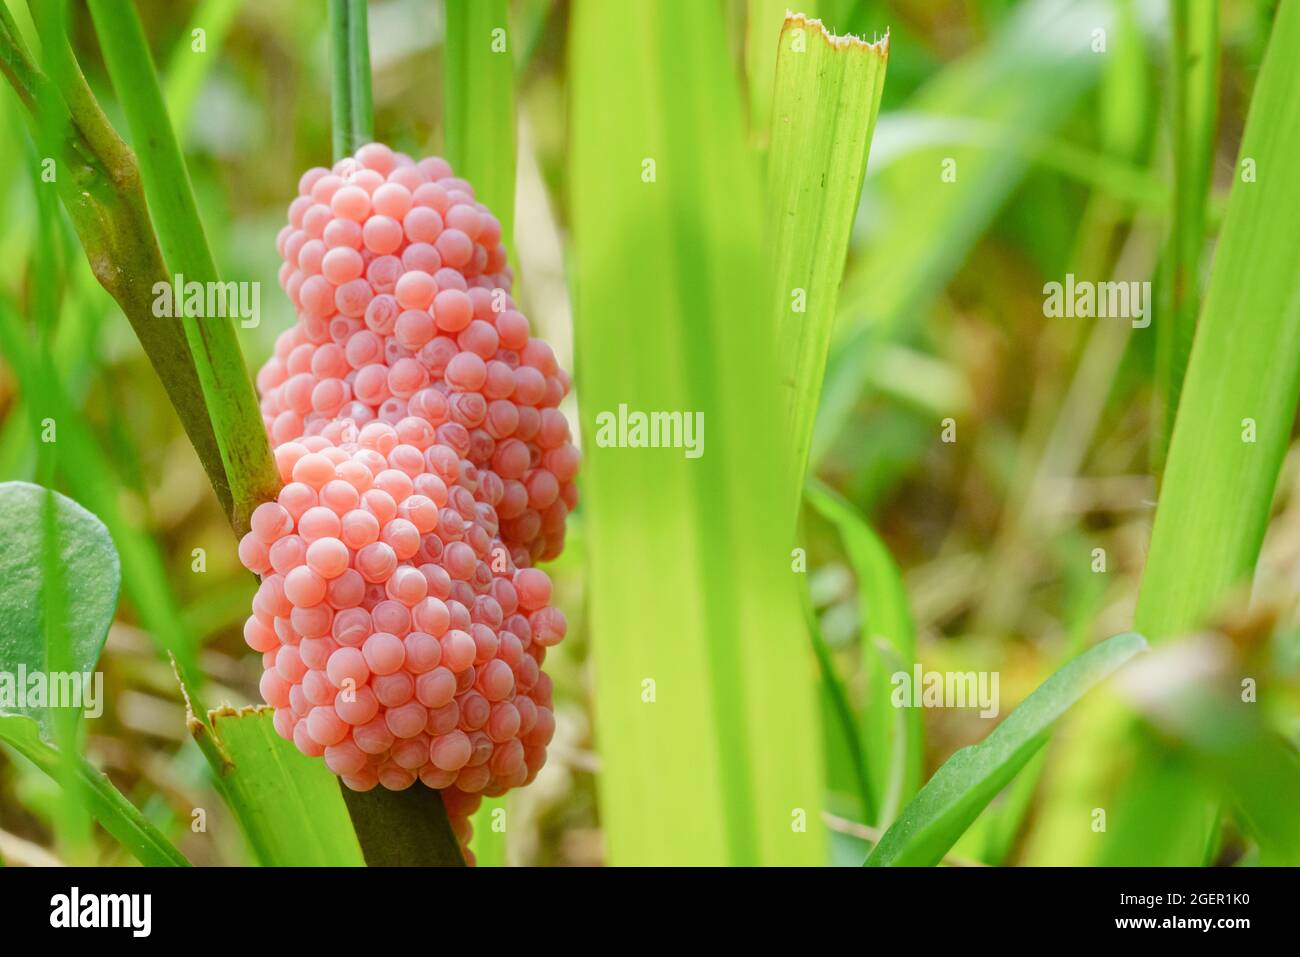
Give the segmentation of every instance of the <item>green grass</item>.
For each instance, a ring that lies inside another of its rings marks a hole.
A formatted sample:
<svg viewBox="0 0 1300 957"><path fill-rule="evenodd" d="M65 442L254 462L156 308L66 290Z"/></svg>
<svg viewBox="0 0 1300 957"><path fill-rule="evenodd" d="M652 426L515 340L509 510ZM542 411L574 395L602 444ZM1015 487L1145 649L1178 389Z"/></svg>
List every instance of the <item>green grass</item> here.
<svg viewBox="0 0 1300 957"><path fill-rule="evenodd" d="M1293 94L1288 62L1300 43L1300 4L1290 0L1279 5L1275 26L1254 93L1239 154L1226 216L1218 243L1178 409L1135 620L1138 629L1156 641L1198 628L1228 590L1248 579L1257 559L1271 509L1274 489L1300 396L1300 370L1279 358L1300 352L1300 235L1294 227L1300 215L1300 196L1287 169L1300 147L1300 102ZM1255 181L1242 179L1246 162L1254 164ZM1256 441L1248 441L1246 419L1254 421Z"/></svg>
<svg viewBox="0 0 1300 957"><path fill-rule="evenodd" d="M792 435L793 489L800 489L811 441L852 224L857 212L871 139L885 80L888 40L872 45L854 38L832 37L819 22L792 15L783 22L776 57L769 153L767 157L767 186L773 232L769 246L772 262L772 308L778 331L778 354L784 358L789 430Z"/></svg>
<svg viewBox="0 0 1300 957"><path fill-rule="evenodd" d="M153 316L153 286L169 279L147 209L136 159L112 127L88 87L65 40L53 40L45 47L55 69L44 73L31 58L8 6L0 3L0 70L15 90L33 133L58 132L48 155L59 160L61 172L54 180L98 280L120 305L159 376L222 505L229 514L232 508L230 487L181 320ZM46 36L62 38L62 5L47 3L39 8L47 23Z"/></svg>
<svg viewBox="0 0 1300 957"><path fill-rule="evenodd" d="M1096 80L1103 60L1087 46L1092 29L1113 27L1114 12L1109 2L1037 0L1015 9L985 46L946 67L908 100L904 112L877 128L877 152L916 136L921 146L906 152L906 162L889 163L867 187L878 190L882 223L846 280L812 447L814 464L826 455L846 424L883 342L909 336L935 295L952 276L1025 173L1032 148L1051 132ZM997 140L976 143L925 138L925 130L938 120L941 130L954 115L995 126ZM953 181L940 179L946 168L956 173Z"/></svg>
<svg viewBox="0 0 1300 957"><path fill-rule="evenodd" d="M107 831L142 864L149 866L185 866L189 863L166 839L111 783L105 775L97 770L81 755L75 755L74 759L80 792L84 797L86 808ZM62 774L62 759L58 751L41 739L35 722L23 716L0 715L0 738L47 775L57 780Z"/></svg>

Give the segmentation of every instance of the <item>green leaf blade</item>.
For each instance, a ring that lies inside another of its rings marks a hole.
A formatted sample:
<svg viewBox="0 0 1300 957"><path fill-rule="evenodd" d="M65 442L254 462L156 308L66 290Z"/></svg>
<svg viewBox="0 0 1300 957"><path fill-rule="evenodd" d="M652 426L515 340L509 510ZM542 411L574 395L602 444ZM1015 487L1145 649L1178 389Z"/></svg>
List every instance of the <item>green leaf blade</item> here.
<svg viewBox="0 0 1300 957"><path fill-rule="evenodd" d="M1049 678L980 743L957 751L933 776L872 851L865 862L867 866L935 865L981 812L1045 742L1054 722L1087 692L1147 646L1144 638L1134 632L1112 637L1079 656Z"/></svg>
<svg viewBox="0 0 1300 957"><path fill-rule="evenodd" d="M920 713L914 709L899 709L891 706L891 675L900 670L909 670L916 660L915 631L904 583L888 549L861 515L853 507L821 483L812 480L805 491L809 504L837 528L857 581L862 622L861 657L866 680L866 700L861 721L864 758L878 819L870 822L886 828L920 786L923 755L923 734Z"/></svg>
<svg viewBox="0 0 1300 957"><path fill-rule="evenodd" d="M1272 504L1273 492L1300 396L1300 370L1290 358L1300 353L1300 193L1293 184L1293 158L1300 153L1300 98L1296 97L1290 64L1300 45L1300 2L1281 3L1250 108L1236 174L1183 387L1136 613L1135 626L1156 641L1195 630L1228 589L1246 580L1255 566ZM1249 440L1247 419L1254 424L1255 441ZM1254 180L1243 179L1243 171L1254 168Z"/></svg>
<svg viewBox="0 0 1300 957"><path fill-rule="evenodd" d="M801 478L808 455L852 225L857 212L870 144L884 83L888 53L888 37L874 45L851 37L834 37L817 21L792 13L785 18L777 52L767 184L775 229L771 240L773 313L779 328L779 354L788 359L789 419L793 439L792 466Z"/></svg>
<svg viewBox="0 0 1300 957"><path fill-rule="evenodd" d="M360 866L365 863L336 779L320 759L309 758L275 733L270 708L255 707L242 709L222 708L208 713L206 724L191 716L190 730L213 770L214 776L258 861L267 866Z"/></svg>

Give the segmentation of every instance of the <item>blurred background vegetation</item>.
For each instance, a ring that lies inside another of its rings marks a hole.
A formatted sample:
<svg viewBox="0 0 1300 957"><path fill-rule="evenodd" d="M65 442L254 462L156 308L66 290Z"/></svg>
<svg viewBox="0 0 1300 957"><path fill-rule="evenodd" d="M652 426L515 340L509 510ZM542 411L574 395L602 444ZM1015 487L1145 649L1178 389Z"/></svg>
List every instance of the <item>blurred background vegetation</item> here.
<svg viewBox="0 0 1300 957"><path fill-rule="evenodd" d="M891 34L888 76L846 275L814 450L815 472L878 531L901 571L915 627L917 658L929 671L1000 671L1003 714L1082 647L1129 628L1153 518L1163 408L1158 404L1156 340L1120 321L1043 318L1043 283L1065 277L1152 279L1170 228L1169 7L1155 0L820 0L815 10L836 33ZM244 864L248 855L188 734L174 676L151 639L149 621L168 617L200 643L209 701L256 702L259 666L240 636L256 581L238 565L231 533L161 386L116 305L96 284L64 215L55 233L62 298L53 347L58 376L95 442L93 480L118 507L117 526L156 549L165 575L148 590L127 585L102 661L108 709L88 726L87 754L197 864ZM276 281L275 238L301 170L330 159L328 48L322 4L297 0L138 2L223 277L262 282L261 326L238 333L250 367L260 364L294 316ZM566 0L516 0L512 6L519 120L516 246L523 308L568 369L574 367L566 249L571 201L567 40L571 10ZM546 661L556 685L558 729L547 768L534 785L512 796L507 861L525 864L597 864L606 860L596 786L602 759L593 732L591 660L584 620L584 532L579 508L564 556L550 567L570 636ZM953 853L958 860L1038 864L1093 862L1084 819L1105 787L1086 749L1098 716L1080 713ZM1300 456L1293 445L1285 460L1250 617L1228 607L1220 623L1238 661L1258 679L1271 726L1300 740L1300 637L1295 585L1300 566ZM441 148L443 10L431 0L371 0L370 33L378 137L417 156ZM1276 5L1268 0L1224 0L1220 17L1220 71L1208 221L1211 236L1222 216L1253 86ZM35 295L34 249L41 240L33 146L11 89L0 92L0 293L27 314ZM807 510L808 581L829 664L856 712L863 704L859 580L836 525ZM51 781L7 749L0 755L0 859L17 863L52 859ZM852 761L827 697L828 816L833 862L859 863L868 848ZM0 480L37 478L37 449L13 372L0 362ZM925 710L921 778L990 729L974 710ZM75 52L115 126L124 133L89 20L74 2ZM1163 755L1150 766L1131 754L1119 770L1142 769L1153 820L1186 769ZM774 5L726 0L730 48L742 74L749 14ZM1106 56L1064 56L1064 38L1096 26L1107 25ZM1251 844L1230 824L1206 860L1248 863ZM125 864L127 853L103 837L91 859ZM190 832L193 807L208 809L207 833ZM956 159L957 181L945 184L937 173L944 158ZM206 53L192 51L193 26L206 28ZM1284 814L1300 795L1271 796ZM945 419L955 423L956 442L942 441ZM9 2L21 25L26 5Z"/></svg>

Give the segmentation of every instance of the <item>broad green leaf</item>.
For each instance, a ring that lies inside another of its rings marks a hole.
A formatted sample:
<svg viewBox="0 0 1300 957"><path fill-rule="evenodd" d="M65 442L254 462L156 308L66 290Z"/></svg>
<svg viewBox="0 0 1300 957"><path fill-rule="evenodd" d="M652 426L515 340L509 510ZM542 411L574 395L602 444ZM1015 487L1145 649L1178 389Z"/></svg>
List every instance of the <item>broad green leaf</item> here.
<svg viewBox="0 0 1300 957"><path fill-rule="evenodd" d="M150 211L169 271L189 282L219 282L219 275L200 220L189 175L170 123L160 85L134 2L90 0L89 6L109 72L132 132ZM185 332L232 495L231 522L239 533L246 531L249 515L258 504L274 498L281 483L272 459L253 387L230 316L195 317L182 309Z"/></svg>
<svg viewBox="0 0 1300 957"><path fill-rule="evenodd" d="M507 0L447 0L444 57L444 109L446 156L456 173L472 182L477 198L486 204L501 223L508 244L513 232L516 158L516 120L514 90L514 38L509 28Z"/></svg>
<svg viewBox="0 0 1300 957"><path fill-rule="evenodd" d="M85 801L90 812L110 834L142 864L149 866L187 866L189 862L112 784L104 774L96 769L82 756L76 755L74 759L80 798ZM63 771L63 759L58 751L43 740L37 724L31 718L20 715L0 715L0 738L51 778L58 780Z"/></svg>
<svg viewBox="0 0 1300 957"><path fill-rule="evenodd" d="M1045 743L1052 725L1086 693L1146 647L1145 639L1134 632L1113 637L1085 652L1050 677L980 743L960 750L947 760L907 806L866 859L867 866L935 865L996 795Z"/></svg>
<svg viewBox="0 0 1300 957"><path fill-rule="evenodd" d="M274 732L271 709L262 707L240 709L224 708L208 712L206 725L191 715L188 726L212 769L218 787L240 825L259 863L269 866L360 866L365 863L337 781L321 760L304 755Z"/></svg>
<svg viewBox="0 0 1300 957"><path fill-rule="evenodd" d="M916 660L915 631L903 581L888 549L859 513L846 501L816 480L809 482L804 495L811 506L836 527L856 576L862 625L860 649L865 689L861 734L866 765L878 819L868 822L884 827L892 823L901 807L916 793L922 773L923 743L920 711L893 707L891 700L891 676L901 670L909 673Z"/></svg>
<svg viewBox="0 0 1300 957"><path fill-rule="evenodd" d="M820 22L790 14L782 27L777 55L770 151L767 160L767 188L771 205L772 307L779 331L778 349L788 366L784 377L789 386L788 421L793 440L791 464L797 476L792 487L800 488L819 399L850 233L858 206L872 132L885 79L888 38L877 44L829 34Z"/></svg>
<svg viewBox="0 0 1300 957"><path fill-rule="evenodd" d="M624 5L582 0L573 6L569 49L572 81L569 197L574 241L575 349L584 441L583 502L589 546L589 619L595 669L596 737L604 760L598 788L609 859L616 864L823 863L826 837L817 825L824 792L812 661L790 558L799 488L791 486L775 324L765 300L764 199L757 159L747 145L742 103L719 6L685 1ZM688 458L689 448L628 448L597 440L601 426L622 407L630 411L677 412L704 423L702 454Z"/></svg>
<svg viewBox="0 0 1300 957"><path fill-rule="evenodd" d="M0 551L0 670L16 680L21 668L28 674L47 671L45 578L42 567L43 529L42 514L47 494L53 494L55 503L58 555L65 582L73 592L59 622L69 638L69 669L84 675L94 672L117 605L121 576L118 555L104 523L78 503L58 493L24 482L0 482L0 526L6 530L6 548ZM46 707L19 707L7 701L4 677L0 675L0 712L26 715L36 720L48 735L49 715Z"/></svg>

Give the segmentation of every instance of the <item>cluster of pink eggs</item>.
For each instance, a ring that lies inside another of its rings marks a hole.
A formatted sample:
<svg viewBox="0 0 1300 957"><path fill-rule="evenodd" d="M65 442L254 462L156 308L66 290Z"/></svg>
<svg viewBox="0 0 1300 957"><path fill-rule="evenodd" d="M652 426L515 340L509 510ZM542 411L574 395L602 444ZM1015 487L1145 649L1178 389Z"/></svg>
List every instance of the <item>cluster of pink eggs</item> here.
<svg viewBox="0 0 1300 957"><path fill-rule="evenodd" d="M561 552L567 514L576 504L577 452L559 407L571 380L514 304L500 224L442 158L413 159L372 143L330 169L305 172L276 245L284 260L279 277L299 316L257 375L262 412L284 486L277 500L257 507L238 551L242 562L262 578L244 634L249 645L263 655L262 696L275 710L275 729L307 755L319 756L352 789L407 788L418 782L441 791L458 838L465 844L479 799L529 782L541 768L554 727L551 681L541 669L546 649L564 638L565 618L550 602L551 581L532 564Z"/></svg>

